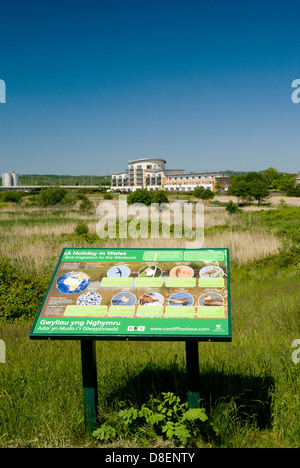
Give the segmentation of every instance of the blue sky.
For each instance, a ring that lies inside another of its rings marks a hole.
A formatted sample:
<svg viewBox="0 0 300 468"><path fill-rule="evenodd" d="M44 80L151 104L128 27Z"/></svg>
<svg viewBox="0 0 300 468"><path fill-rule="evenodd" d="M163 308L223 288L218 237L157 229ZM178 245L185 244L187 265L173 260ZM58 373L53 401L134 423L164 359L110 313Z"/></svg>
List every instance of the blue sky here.
<svg viewBox="0 0 300 468"><path fill-rule="evenodd" d="M6 104L0 104L0 172L14 170L22 173L50 174L99 175L125 169L128 160L144 157L160 157L167 160L167 167L197 171L224 170L229 169L239 171L262 170L272 166L282 172L298 172L300 168L300 105L291 102L292 80L300 78L300 0L233 1L129 0L84 1L58 0L9 0L0 4L0 78L6 82Z"/></svg>

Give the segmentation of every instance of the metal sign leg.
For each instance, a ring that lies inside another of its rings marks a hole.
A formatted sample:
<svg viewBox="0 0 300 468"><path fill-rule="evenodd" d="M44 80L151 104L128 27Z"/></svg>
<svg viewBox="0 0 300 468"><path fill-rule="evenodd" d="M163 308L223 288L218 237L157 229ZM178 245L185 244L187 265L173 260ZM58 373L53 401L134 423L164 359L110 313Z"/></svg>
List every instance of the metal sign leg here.
<svg viewBox="0 0 300 468"><path fill-rule="evenodd" d="M186 342L186 355L187 377L187 391L188 408L199 408L200 393L199 392L199 361L198 346L198 342L192 342Z"/></svg>
<svg viewBox="0 0 300 468"><path fill-rule="evenodd" d="M95 341L85 340L87 341L82 340L81 343L82 376L83 386L84 413L85 423L85 429L87 433L91 434L95 430L96 424L97 415L98 397L97 378L96 359L96 345Z"/></svg>

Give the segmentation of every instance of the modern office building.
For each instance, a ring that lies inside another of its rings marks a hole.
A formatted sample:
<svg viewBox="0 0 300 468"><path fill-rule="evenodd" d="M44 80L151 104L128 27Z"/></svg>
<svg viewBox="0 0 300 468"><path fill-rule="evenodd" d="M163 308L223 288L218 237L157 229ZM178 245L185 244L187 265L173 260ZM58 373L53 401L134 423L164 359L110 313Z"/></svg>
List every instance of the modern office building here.
<svg viewBox="0 0 300 468"><path fill-rule="evenodd" d="M227 191L231 179L225 174L214 172L197 172L185 173L183 169L165 169L166 162L164 159L152 158L144 158L131 161L128 161L128 170L121 172L116 172L112 173L111 190L130 191L132 192L138 189L159 190L173 191L178 192L191 191L200 186L211 189L214 192L221 189Z"/></svg>
<svg viewBox="0 0 300 468"><path fill-rule="evenodd" d="M20 184L19 177L19 173L15 172L10 172L8 173L3 173L2 176L2 186L5 187L12 187L19 186Z"/></svg>

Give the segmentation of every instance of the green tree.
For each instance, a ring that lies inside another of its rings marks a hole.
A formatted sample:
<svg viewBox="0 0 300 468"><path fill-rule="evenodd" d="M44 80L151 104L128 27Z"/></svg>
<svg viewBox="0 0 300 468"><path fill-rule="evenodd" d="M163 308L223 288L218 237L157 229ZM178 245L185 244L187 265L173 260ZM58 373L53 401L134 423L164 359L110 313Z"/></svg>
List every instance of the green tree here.
<svg viewBox="0 0 300 468"><path fill-rule="evenodd" d="M62 202L67 193L66 189L59 187L49 187L48 189L42 190L38 196L38 202L42 207L46 207L56 205Z"/></svg>
<svg viewBox="0 0 300 468"><path fill-rule="evenodd" d="M271 167L261 172L264 181L265 181L268 186L269 189L271 190L286 191L292 188L295 184L295 174L284 174L280 173L275 169Z"/></svg>
<svg viewBox="0 0 300 468"><path fill-rule="evenodd" d="M284 191L286 192L292 189L295 185L295 175L293 174L278 174L278 177L272 181L269 187L271 189L280 191Z"/></svg>
<svg viewBox="0 0 300 468"><path fill-rule="evenodd" d="M298 185L292 187L287 190L287 196L300 197L300 184L296 184Z"/></svg>
<svg viewBox="0 0 300 468"><path fill-rule="evenodd" d="M6 192L3 192L1 195L1 199L3 202L20 203L22 196L23 195L19 192L15 191L10 191Z"/></svg>
<svg viewBox="0 0 300 468"><path fill-rule="evenodd" d="M194 190L193 194L196 198L200 198L204 200L212 199L214 198L214 194L209 188L205 189L204 187L200 186Z"/></svg>
<svg viewBox="0 0 300 468"><path fill-rule="evenodd" d="M251 196L255 201L256 199L259 205L265 198L269 197L269 191L268 186L263 180L254 180L249 183L249 187L251 195Z"/></svg>
<svg viewBox="0 0 300 468"><path fill-rule="evenodd" d="M242 200L242 202L250 202L256 199L259 205L263 200L269 196L269 191L267 182L264 179L261 173L255 172L251 172L246 174L238 176L233 176L231 184L228 191L229 195L233 195L237 197L239 201Z"/></svg>
<svg viewBox="0 0 300 468"><path fill-rule="evenodd" d="M141 203L148 206L152 203L168 203L169 201L167 194L164 190L154 191L149 191L146 189L139 189L132 193L133 194L128 195L127 200L129 204L137 203Z"/></svg>
<svg viewBox="0 0 300 468"><path fill-rule="evenodd" d="M160 190L155 192L154 193L153 201L156 203L160 203L158 204L165 203L169 203L169 200L167 194L164 190Z"/></svg>
<svg viewBox="0 0 300 468"><path fill-rule="evenodd" d="M153 202L154 198L153 192L151 192L146 189L140 189L127 196L127 202L130 204L137 203L141 203L148 206Z"/></svg>
<svg viewBox="0 0 300 468"><path fill-rule="evenodd" d="M278 179L278 178L280 175L277 170L271 167L261 172L262 176L262 177L268 186L269 188L271 184L272 184L274 180Z"/></svg>
<svg viewBox="0 0 300 468"><path fill-rule="evenodd" d="M70 207L74 205L75 205L78 200L78 196L76 192L72 190L69 190L65 195L59 204Z"/></svg>
<svg viewBox="0 0 300 468"><path fill-rule="evenodd" d="M249 183L244 179L244 176L236 176L232 177L231 185L229 186L228 193L230 195L237 196L239 203L240 201L245 202L250 202L252 198L251 195L249 187Z"/></svg>
<svg viewBox="0 0 300 468"><path fill-rule="evenodd" d="M42 190L37 197L37 201L40 206L44 207L48 207L52 206L59 205L71 206L75 204L78 199L78 194L73 191L69 191L61 187L49 187Z"/></svg>

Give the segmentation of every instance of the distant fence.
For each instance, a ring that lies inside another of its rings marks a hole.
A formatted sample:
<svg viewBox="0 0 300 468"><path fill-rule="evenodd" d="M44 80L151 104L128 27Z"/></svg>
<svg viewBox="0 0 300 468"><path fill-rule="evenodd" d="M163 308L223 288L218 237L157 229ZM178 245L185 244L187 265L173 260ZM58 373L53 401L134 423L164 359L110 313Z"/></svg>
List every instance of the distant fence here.
<svg viewBox="0 0 300 468"><path fill-rule="evenodd" d="M37 185L25 185L21 186L11 186L7 187L5 186L0 186L0 191L25 191L23 192L29 191L35 189L39 189L51 187L59 187L67 189L90 189L107 188L105 187L110 188L110 186L106 185L98 185L94 186L82 185L76 185L72 186L68 185L41 185L43 186Z"/></svg>

